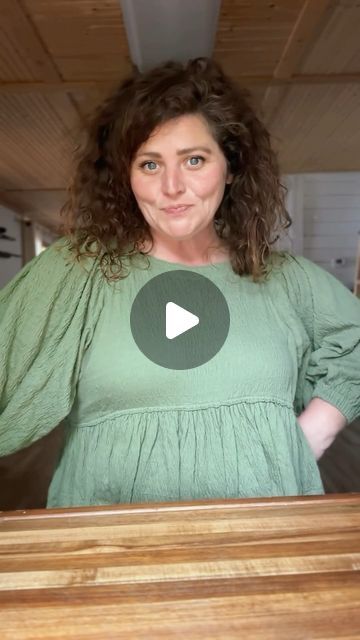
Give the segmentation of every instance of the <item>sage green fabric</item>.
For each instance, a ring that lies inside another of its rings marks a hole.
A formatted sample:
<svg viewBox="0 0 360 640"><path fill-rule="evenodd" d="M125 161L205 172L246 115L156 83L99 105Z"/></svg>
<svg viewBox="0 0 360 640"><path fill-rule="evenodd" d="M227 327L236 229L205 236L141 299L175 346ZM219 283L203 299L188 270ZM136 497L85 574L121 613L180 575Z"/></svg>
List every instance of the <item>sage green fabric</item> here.
<svg viewBox="0 0 360 640"><path fill-rule="evenodd" d="M286 254L284 262L278 260L280 254L273 254L271 275L264 283L254 283L251 276L236 276L228 262L193 267L139 254L129 266L129 275L124 280L108 283L101 272L98 258L76 262L65 238L60 238L32 260L0 291L0 456L12 453L39 439L64 420L67 435L48 493L48 507L138 502L310 494L320 494L324 491L315 459L296 418L314 395L335 405L350 422L360 414L360 301L331 275L307 259ZM130 307L140 288L154 275L178 268L191 270L210 278L223 292L230 309L230 331L224 346L208 363L190 370L169 370L151 362L138 350L130 331Z"/></svg>

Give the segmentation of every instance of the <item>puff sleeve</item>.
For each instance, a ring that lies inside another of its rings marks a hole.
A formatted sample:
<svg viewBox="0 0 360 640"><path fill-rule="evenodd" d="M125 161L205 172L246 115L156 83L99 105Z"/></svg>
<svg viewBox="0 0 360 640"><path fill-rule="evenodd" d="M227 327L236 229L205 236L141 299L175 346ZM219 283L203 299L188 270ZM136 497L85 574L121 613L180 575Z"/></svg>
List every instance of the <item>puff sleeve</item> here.
<svg viewBox="0 0 360 640"><path fill-rule="evenodd" d="M320 398L336 407L350 423L360 415L360 300L335 277L305 257L289 255L290 261L285 269L288 288L291 289L291 295L310 339L311 349L304 360L303 373L299 376L298 403L299 409L305 408L314 396Z"/></svg>
<svg viewBox="0 0 360 640"><path fill-rule="evenodd" d="M69 414L74 400L82 357L90 342L101 307L102 282L98 275L98 258L82 258L81 262L76 261L74 255L66 245L67 238L61 237L22 268L18 273L0 292L0 456L7 455L27 446L52 430Z"/></svg>

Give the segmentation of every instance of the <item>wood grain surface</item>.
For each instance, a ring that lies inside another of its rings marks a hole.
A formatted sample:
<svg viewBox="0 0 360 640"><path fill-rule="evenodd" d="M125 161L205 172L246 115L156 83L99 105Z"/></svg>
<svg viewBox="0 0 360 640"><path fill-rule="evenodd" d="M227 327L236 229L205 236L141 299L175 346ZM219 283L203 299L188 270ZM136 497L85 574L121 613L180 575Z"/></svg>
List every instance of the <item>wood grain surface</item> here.
<svg viewBox="0 0 360 640"><path fill-rule="evenodd" d="M284 498L158 503L101 507L0 512L0 636L2 640L57 638L96 639L139 638L143 639L176 638L197 639L220 638L270 639L282 640L339 638L348 640L360 637L360 494L333 495Z"/></svg>

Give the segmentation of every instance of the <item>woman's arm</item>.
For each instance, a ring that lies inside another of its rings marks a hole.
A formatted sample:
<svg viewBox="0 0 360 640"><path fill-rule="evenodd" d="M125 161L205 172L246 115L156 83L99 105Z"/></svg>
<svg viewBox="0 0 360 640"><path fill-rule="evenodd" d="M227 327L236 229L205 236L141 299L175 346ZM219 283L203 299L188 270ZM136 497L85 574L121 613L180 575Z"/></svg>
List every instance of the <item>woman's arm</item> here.
<svg viewBox="0 0 360 640"><path fill-rule="evenodd" d="M61 237L26 264L0 292L0 456L8 455L28 446L51 431L70 413L76 393L76 388L83 356L90 342L103 305L103 286L97 260L89 258L85 265L75 261L66 246L65 237Z"/></svg>
<svg viewBox="0 0 360 640"><path fill-rule="evenodd" d="M340 431L360 415L360 300L333 275L303 256L294 257L289 254L288 259L282 266L282 272L286 285L286 291L304 326L310 343L299 372L298 381L294 402L294 408L299 425L302 429L316 458L319 459Z"/></svg>
<svg viewBox="0 0 360 640"><path fill-rule="evenodd" d="M306 408L297 418L297 420L301 427L317 460L322 456L325 451L331 444L339 432L346 426L348 421L342 413L333 405L315 396L309 403Z"/></svg>

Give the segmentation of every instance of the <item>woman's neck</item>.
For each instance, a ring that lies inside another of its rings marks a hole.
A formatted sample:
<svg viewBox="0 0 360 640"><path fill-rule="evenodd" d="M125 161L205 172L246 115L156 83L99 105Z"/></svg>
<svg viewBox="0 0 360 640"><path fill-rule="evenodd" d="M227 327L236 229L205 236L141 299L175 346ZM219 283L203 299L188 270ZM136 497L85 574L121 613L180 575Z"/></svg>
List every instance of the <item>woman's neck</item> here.
<svg viewBox="0 0 360 640"><path fill-rule="evenodd" d="M199 265L220 262L224 262L229 256L228 248L218 240L217 246L211 246L206 250L202 252L195 252L191 255L187 250L186 254L180 251L176 252L172 249L163 245L154 244L153 248L149 251L151 245L150 242L145 242L139 247L139 251L160 259L172 262L181 263L189 265Z"/></svg>

